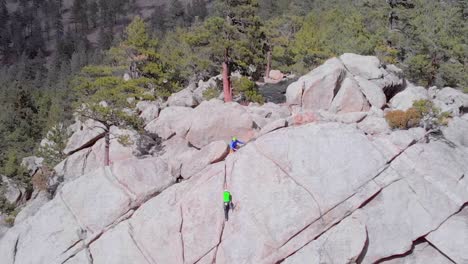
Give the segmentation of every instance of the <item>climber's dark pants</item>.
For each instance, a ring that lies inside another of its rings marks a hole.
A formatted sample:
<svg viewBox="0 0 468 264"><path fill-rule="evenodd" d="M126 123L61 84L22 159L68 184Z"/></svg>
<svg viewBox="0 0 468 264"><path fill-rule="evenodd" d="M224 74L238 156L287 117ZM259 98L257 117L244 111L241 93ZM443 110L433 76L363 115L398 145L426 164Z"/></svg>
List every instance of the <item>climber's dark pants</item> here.
<svg viewBox="0 0 468 264"><path fill-rule="evenodd" d="M228 202L224 202L224 206L225 220L228 221L228 214L230 207L230 203Z"/></svg>

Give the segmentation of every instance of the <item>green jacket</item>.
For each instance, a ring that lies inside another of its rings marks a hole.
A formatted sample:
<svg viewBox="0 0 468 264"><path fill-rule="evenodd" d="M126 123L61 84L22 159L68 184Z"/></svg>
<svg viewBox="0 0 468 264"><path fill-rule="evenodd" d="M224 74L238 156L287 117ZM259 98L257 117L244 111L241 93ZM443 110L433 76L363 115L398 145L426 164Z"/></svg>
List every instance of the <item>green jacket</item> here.
<svg viewBox="0 0 468 264"><path fill-rule="evenodd" d="M223 196L223 200L226 204L227 203L231 202L231 195L229 191L224 191Z"/></svg>

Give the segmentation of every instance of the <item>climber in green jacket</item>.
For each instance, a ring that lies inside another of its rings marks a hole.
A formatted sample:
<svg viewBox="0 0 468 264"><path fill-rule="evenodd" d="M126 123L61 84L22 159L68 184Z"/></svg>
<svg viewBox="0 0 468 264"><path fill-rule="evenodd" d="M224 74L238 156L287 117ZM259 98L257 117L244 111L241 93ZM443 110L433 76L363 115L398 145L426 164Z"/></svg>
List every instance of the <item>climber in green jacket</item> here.
<svg viewBox="0 0 468 264"><path fill-rule="evenodd" d="M232 197L229 191L225 189L223 193L224 210L225 216L225 221L228 221L228 214L230 207L231 209L232 203Z"/></svg>

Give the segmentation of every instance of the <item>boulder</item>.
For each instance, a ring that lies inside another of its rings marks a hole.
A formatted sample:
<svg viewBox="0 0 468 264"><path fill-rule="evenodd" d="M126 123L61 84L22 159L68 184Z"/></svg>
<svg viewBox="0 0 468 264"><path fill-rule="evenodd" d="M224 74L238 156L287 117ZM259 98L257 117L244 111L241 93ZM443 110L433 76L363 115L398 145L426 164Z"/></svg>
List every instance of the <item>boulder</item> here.
<svg viewBox="0 0 468 264"><path fill-rule="evenodd" d="M170 173L168 164L159 157L151 158L137 160L129 160L113 164L110 168L112 174L120 185L125 187L125 189L130 195L134 203L139 205L151 197L161 192L175 182L175 180Z"/></svg>
<svg viewBox="0 0 468 264"><path fill-rule="evenodd" d="M358 123L358 128L365 132L366 133L372 135L390 132L390 128L385 118L383 118L372 116L367 116L362 122Z"/></svg>
<svg viewBox="0 0 468 264"><path fill-rule="evenodd" d="M39 168L41 168L44 160L45 159L41 157L32 156L28 157L22 159L21 165L27 169L30 175L34 175L36 173Z"/></svg>
<svg viewBox="0 0 468 264"><path fill-rule="evenodd" d="M384 74L381 69L381 64L378 58L374 56L364 56L350 53L346 53L342 55L341 54L340 59L350 73L355 76L359 76L368 80L375 79L383 78Z"/></svg>
<svg viewBox="0 0 468 264"><path fill-rule="evenodd" d="M63 149L64 154L70 154L84 148L88 147L92 145L99 139L103 137L105 133L105 129L104 125L99 122L90 119L82 123L79 130L73 133L73 134L68 141L67 145L64 150Z"/></svg>
<svg viewBox="0 0 468 264"><path fill-rule="evenodd" d="M286 127L288 124L286 120L287 119L279 119L270 123L269 123L263 127L262 128L259 133L258 136L261 136L276 130L282 128Z"/></svg>
<svg viewBox="0 0 468 264"><path fill-rule="evenodd" d="M21 208L21 209L15 218L15 225L17 225L22 222L29 218L34 216L39 210L40 208L50 201L48 193L41 191L34 198L27 202L25 206Z"/></svg>
<svg viewBox="0 0 468 264"><path fill-rule="evenodd" d="M268 77L273 80L282 80L284 77L284 75L281 71L277 70L271 70Z"/></svg>
<svg viewBox="0 0 468 264"><path fill-rule="evenodd" d="M288 86L286 93L286 102L290 105L301 105L306 109L314 110L323 109L327 110L329 108L337 89L339 86L345 75L345 70L344 66L339 59L334 58L329 60L309 73L303 76L297 81Z"/></svg>
<svg viewBox="0 0 468 264"><path fill-rule="evenodd" d="M187 88L173 94L168 98L167 102L169 106L191 107L195 107L198 103L193 93L190 89Z"/></svg>
<svg viewBox="0 0 468 264"><path fill-rule="evenodd" d="M391 260L381 262L384 264L426 264L430 263L439 264L449 264L454 263L443 255L436 249L427 242L423 242L415 245L411 251L409 255L406 255L399 257L392 258Z"/></svg>
<svg viewBox="0 0 468 264"><path fill-rule="evenodd" d="M9 203L14 205L20 201L22 197L25 193L25 189L23 187L19 186L12 180L6 177L7 176L0 175L0 195L4 196ZM1 189L3 189L3 193L2 191Z"/></svg>
<svg viewBox="0 0 468 264"><path fill-rule="evenodd" d="M411 85L409 85L406 89L399 93L394 96L390 101L390 105L393 109L402 110L406 110L412 107L414 102L414 101L421 100L428 100L429 96L427 90L423 87Z"/></svg>
<svg viewBox="0 0 468 264"><path fill-rule="evenodd" d="M454 117L449 123L447 127L443 127L442 130L443 134L445 138L457 145L461 147L463 147L468 148L468 119L464 119L459 117Z"/></svg>
<svg viewBox="0 0 468 264"><path fill-rule="evenodd" d="M223 141L215 141L204 147L199 151L191 156L189 160L182 164L181 171L181 175L184 179L188 179L193 175L199 172L203 169L210 164L218 162L223 160L227 156L229 152L229 148L227 144Z"/></svg>
<svg viewBox="0 0 468 264"><path fill-rule="evenodd" d="M369 102L371 106L376 108L378 109L382 109L386 104L386 97L384 93L383 89L376 84L360 76L356 76L353 78L357 81L361 91Z"/></svg>
<svg viewBox="0 0 468 264"><path fill-rule="evenodd" d="M330 112L337 113L342 113L357 112L366 111L370 109L369 103L362 93L357 82L350 78L345 78L341 85L340 89L334 98L329 108Z"/></svg>
<svg viewBox="0 0 468 264"><path fill-rule="evenodd" d="M336 93L337 93L341 83L345 75L345 69L342 63L337 59L330 59L321 66L317 68L309 74L303 77L304 79L297 82L303 83L304 91L302 95L302 108L309 110L317 110L321 109L328 110Z"/></svg>
<svg viewBox="0 0 468 264"><path fill-rule="evenodd" d="M220 140L229 141L231 137L235 136L244 141L250 140L254 135L253 122L252 118L244 108L244 107L236 103L228 103L226 104L218 100L212 100L208 101L205 101L196 108L194 110L190 118L191 125L187 134L186 138L194 147L201 148L212 142Z"/></svg>
<svg viewBox="0 0 468 264"><path fill-rule="evenodd" d="M150 133L154 133L158 135L163 139L167 139L171 137L176 134L179 136L184 137L188 130L189 129L191 120L189 119L194 109L188 107L172 106L163 109L160 114L158 118L149 123L145 128L146 131Z"/></svg>
<svg viewBox="0 0 468 264"><path fill-rule="evenodd" d="M197 102L201 102L206 100L203 95L204 92L209 89L217 89L217 80L221 80L217 77L212 77L214 78L211 78L205 82L202 80L199 81L198 84L197 88L193 90L193 95Z"/></svg>
<svg viewBox="0 0 468 264"><path fill-rule="evenodd" d="M308 244L291 256L286 259L283 263L288 264L319 263L355 263L363 250L367 241L367 235L365 226L355 219L348 217L331 229L317 239Z"/></svg>
<svg viewBox="0 0 468 264"><path fill-rule="evenodd" d="M155 103L153 103L143 109L139 115L141 119L143 119L145 125L146 125L157 118L159 115L160 108L159 104Z"/></svg>
<svg viewBox="0 0 468 264"><path fill-rule="evenodd" d="M449 87L446 87L436 92L435 100L434 101L437 107L438 107L444 112L448 112L455 116L459 116L461 114L468 112L468 95L459 90L454 89Z"/></svg>
<svg viewBox="0 0 468 264"><path fill-rule="evenodd" d="M449 257L452 260L457 263L468 263L468 207L465 206L460 212L451 217L438 228L438 229L426 236L426 239L439 250Z"/></svg>
<svg viewBox="0 0 468 264"><path fill-rule="evenodd" d="M320 119L321 120L329 122L335 122L348 124L357 123L361 121L365 118L367 117L368 113L366 112L353 112L349 113L337 114L331 113L327 111L319 111Z"/></svg>

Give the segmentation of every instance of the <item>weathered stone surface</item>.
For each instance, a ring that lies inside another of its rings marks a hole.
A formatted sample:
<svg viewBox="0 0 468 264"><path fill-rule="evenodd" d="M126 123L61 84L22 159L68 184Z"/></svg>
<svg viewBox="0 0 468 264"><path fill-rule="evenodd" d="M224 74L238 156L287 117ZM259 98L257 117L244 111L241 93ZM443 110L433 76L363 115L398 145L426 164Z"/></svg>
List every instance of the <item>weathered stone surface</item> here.
<svg viewBox="0 0 468 264"><path fill-rule="evenodd" d="M327 110L329 109L335 94L336 94L345 75L345 70L343 64L338 59L334 58L327 61L324 65L320 66L310 73L304 76L296 82L305 87L302 97L302 106L304 109L313 110L323 109Z"/></svg>
<svg viewBox="0 0 468 264"><path fill-rule="evenodd" d="M30 175L34 175L37 170L42 167L42 164L44 160L44 158L34 156L30 156L30 157L23 158L21 165L25 167L28 171Z"/></svg>
<svg viewBox="0 0 468 264"><path fill-rule="evenodd" d="M167 139L176 134L179 136L184 137L188 130L191 120L188 118L194 109L186 107L172 106L174 107L168 107L162 110L158 118L149 123L145 128L146 131L157 134L163 139Z"/></svg>
<svg viewBox="0 0 468 264"><path fill-rule="evenodd" d="M139 115L141 119L143 119L145 125L149 124L152 121L156 119L159 115L160 109L159 104L155 103L153 103L143 109Z"/></svg>
<svg viewBox="0 0 468 264"><path fill-rule="evenodd" d="M341 54L340 59L345 66L347 70L351 72L355 76L360 76L368 80L373 79L378 79L383 77L383 74L380 68L381 64L378 58L373 56L364 56L350 53L346 53L342 55Z"/></svg>
<svg viewBox="0 0 468 264"><path fill-rule="evenodd" d="M350 78L345 78L342 83L340 89L334 98L332 104L331 102L330 111L336 113L341 113L358 112L370 110L370 106L367 100L364 96L359 88L358 83L354 80Z"/></svg>
<svg viewBox="0 0 468 264"><path fill-rule="evenodd" d="M68 141L66 148L62 151L66 154L69 154L78 150L84 147L90 146L100 138L104 136L105 131L105 127L100 123L96 121L90 119L82 123L79 130L74 133L73 134Z"/></svg>
<svg viewBox="0 0 468 264"><path fill-rule="evenodd" d="M259 136L261 136L276 130L287 126L287 121L284 119L279 119L277 120L272 122L268 124L263 127L262 128L259 133Z"/></svg>
<svg viewBox="0 0 468 264"><path fill-rule="evenodd" d="M228 145L223 141L215 141L204 147L198 152L191 156L189 160L182 164L181 172L181 176L186 179L190 178L193 175L199 172L207 166L207 165L221 161L228 155L229 151Z"/></svg>
<svg viewBox="0 0 468 264"><path fill-rule="evenodd" d="M102 231L106 227L110 225L115 220L124 214L130 209L132 201L127 193L115 183L112 175L108 168L103 167L89 174L87 174L64 186L60 191L60 197L62 197L64 202L70 210L79 220L82 225L91 234Z"/></svg>
<svg viewBox="0 0 468 264"><path fill-rule="evenodd" d="M411 254L404 256L395 258L387 261L383 261L382 263L387 264L449 264L453 263L428 243L426 242L415 245L411 253Z"/></svg>
<svg viewBox="0 0 468 264"><path fill-rule="evenodd" d="M380 109L385 106L386 102L386 97L383 91L384 90L374 83L360 76L355 76L354 79L358 82L360 89L365 96L368 101L371 105L372 106L378 109Z"/></svg>
<svg viewBox="0 0 468 264"><path fill-rule="evenodd" d="M274 80L282 80L284 78L284 74L281 71L277 70L271 70L269 74L269 78L273 79Z"/></svg>
<svg viewBox="0 0 468 264"><path fill-rule="evenodd" d="M372 116L367 116L362 122L358 123L358 128L362 130L368 134L374 135L375 134L379 134L383 133L390 132L390 128L386 120L383 118L376 117Z"/></svg>
<svg viewBox="0 0 468 264"><path fill-rule="evenodd" d="M19 186L10 179L5 176L1 175L0 176L0 185L1 191L3 188L3 192L1 192L8 202L12 204L16 204L21 198L24 192L25 192L24 188L23 188Z"/></svg>
<svg viewBox="0 0 468 264"><path fill-rule="evenodd" d="M169 106L194 107L199 104L198 103L194 96L192 91L187 88L173 94L169 97L167 102Z"/></svg>
<svg viewBox="0 0 468 264"><path fill-rule="evenodd" d="M369 114L366 112L357 112L338 114L334 114L327 111L319 111L320 119L321 120L331 122L335 122L347 124L357 123L363 120Z"/></svg>
<svg viewBox="0 0 468 264"><path fill-rule="evenodd" d="M468 110L468 95L458 90L448 87L436 92L436 100L434 100L435 104L444 112L449 112L456 116L460 115L463 112L459 111L462 110L466 113Z"/></svg>
<svg viewBox="0 0 468 264"><path fill-rule="evenodd" d="M438 229L426 236L427 240L445 254L451 259L457 263L468 263L468 208L466 205L463 210L451 217L441 225Z"/></svg>
<svg viewBox="0 0 468 264"><path fill-rule="evenodd" d="M212 142L220 140L229 141L231 137L236 136L243 141L247 141L254 136L253 121L251 117L242 106L236 103L230 103L226 104L218 100L211 100L209 101L205 101L196 108L194 110L190 118L191 124L190 129L186 137L189 142L197 148L201 148Z"/></svg>
<svg viewBox="0 0 468 264"><path fill-rule="evenodd" d="M414 102L414 101L421 100L428 100L429 96L427 90L423 87L411 85L409 85L406 89L401 92L397 94L390 100L390 104L392 108L400 110L406 110L412 107Z"/></svg>
<svg viewBox="0 0 468 264"><path fill-rule="evenodd" d="M130 263L141 264L151 264L150 260L147 260L133 240L130 234L132 232L127 222L123 222L112 229L108 231L89 247L93 259L93 263L105 263L126 264Z"/></svg>
<svg viewBox="0 0 468 264"><path fill-rule="evenodd" d="M447 127L442 128L443 133L446 138L458 146L468 148L468 120L463 118L455 117L449 123Z"/></svg>
<svg viewBox="0 0 468 264"><path fill-rule="evenodd" d="M355 263L365 246L367 239L367 235L365 226L355 219L348 217L339 224L328 231L317 239L311 242L294 254L286 259L283 263L288 264L319 263Z"/></svg>
<svg viewBox="0 0 468 264"><path fill-rule="evenodd" d="M446 219L457 211L468 199L468 185L465 179L459 177L468 171L468 164L462 161L468 157L462 152L456 152L444 143L435 142L426 145L420 144L412 146L391 163L389 168L375 180L380 186L385 187L382 192L364 207L353 215L366 225L369 239L369 246L362 263L372 263L381 259L404 253L410 250L413 241L437 228Z"/></svg>
<svg viewBox="0 0 468 264"><path fill-rule="evenodd" d="M15 218L15 225L16 225L24 221L30 217L32 217L38 212L40 208L48 202L50 201L48 194L44 191L40 191L38 195L31 200L22 208L21 209Z"/></svg>
<svg viewBox="0 0 468 264"><path fill-rule="evenodd" d="M73 215L62 202L60 198L56 197L55 199L43 206L30 223L26 223L27 227L24 233L22 232L19 240L18 240L16 256L14 257L15 263L59 263L62 255L66 253L69 248L80 241L81 227ZM4 262L7 263L14 263L12 262Z"/></svg>
<svg viewBox="0 0 468 264"><path fill-rule="evenodd" d="M87 251L85 250L83 250L65 262L64 264L92 264L91 258Z"/></svg>
<svg viewBox="0 0 468 264"><path fill-rule="evenodd" d="M131 194L132 200L138 204L140 204L156 194L161 192L175 182L175 178L172 177L168 164L158 157L156 158L151 158L139 160L129 160L117 163L111 166L111 172L119 184L124 187L127 192Z"/></svg>
<svg viewBox="0 0 468 264"><path fill-rule="evenodd" d="M202 80L199 81L196 89L194 89L193 94L197 102L201 102L205 100L204 96L203 95L204 92L209 89L214 89L218 90L216 80L220 80L218 79L220 78L214 77L205 82Z"/></svg>

